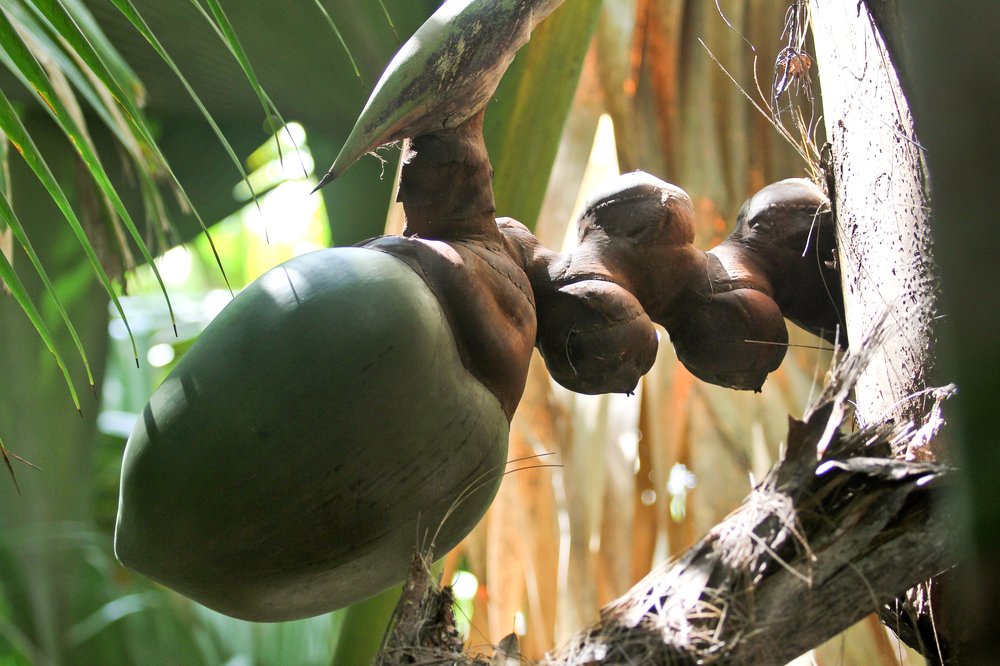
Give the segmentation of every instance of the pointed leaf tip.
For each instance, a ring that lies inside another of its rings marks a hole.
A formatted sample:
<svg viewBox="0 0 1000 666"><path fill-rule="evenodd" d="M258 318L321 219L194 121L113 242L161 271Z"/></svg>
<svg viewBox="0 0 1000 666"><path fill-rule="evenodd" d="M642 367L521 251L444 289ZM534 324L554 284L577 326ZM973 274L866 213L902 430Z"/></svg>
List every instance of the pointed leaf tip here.
<svg viewBox="0 0 1000 666"><path fill-rule="evenodd" d="M316 192L331 182L340 174L336 174L332 166L331 168L322 178L316 186L311 190L310 195Z"/></svg>

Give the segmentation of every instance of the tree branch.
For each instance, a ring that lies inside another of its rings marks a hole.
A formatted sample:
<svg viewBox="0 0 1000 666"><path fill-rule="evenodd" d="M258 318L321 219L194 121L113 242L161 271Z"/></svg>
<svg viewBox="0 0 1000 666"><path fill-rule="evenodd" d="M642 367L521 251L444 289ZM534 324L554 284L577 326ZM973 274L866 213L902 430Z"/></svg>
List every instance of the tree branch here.
<svg viewBox="0 0 1000 666"><path fill-rule="evenodd" d="M833 406L828 405L803 422L790 422L788 451L785 458L739 508L676 562L652 573L622 598L603 610L599 623L547 659L546 664L635 663L784 663L827 640L916 583L949 567L947 521L934 510L948 473L944 466L871 457L912 434L912 428L869 428L834 441L821 461L814 456Z"/></svg>

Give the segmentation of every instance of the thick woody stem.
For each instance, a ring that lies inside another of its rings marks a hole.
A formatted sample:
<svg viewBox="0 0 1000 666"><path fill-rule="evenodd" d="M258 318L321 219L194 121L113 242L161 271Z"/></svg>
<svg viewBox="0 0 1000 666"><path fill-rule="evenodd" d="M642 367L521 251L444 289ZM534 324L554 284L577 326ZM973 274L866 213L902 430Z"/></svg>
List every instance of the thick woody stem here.
<svg viewBox="0 0 1000 666"><path fill-rule="evenodd" d="M398 200L403 204L406 220L404 235L438 240L501 239L495 221L495 206L492 185L492 169L482 136L483 116L482 110L460 126L408 139L405 144Z"/></svg>
<svg viewBox="0 0 1000 666"><path fill-rule="evenodd" d="M536 333L534 297L523 269L508 252L495 220L490 166L482 135L482 112L458 127L448 128L407 141L404 153L399 193L406 217L404 236L383 236L363 243L368 248L386 252L407 263L433 290L447 317L462 359L468 371L497 396L508 418L512 417L522 393Z"/></svg>
<svg viewBox="0 0 1000 666"><path fill-rule="evenodd" d="M847 325L854 348L868 331L886 316L896 327L856 385L856 418L861 425L892 418L900 422L918 418L929 406L927 372L934 362L934 339L936 280L931 239L930 211L923 150L893 63L883 38L868 14L867 4L812 0L809 7L823 92L823 113L831 148L830 167L831 193L836 207L840 262L845 276L842 290L847 296ZM930 457L931 452L920 451L911 454Z"/></svg>

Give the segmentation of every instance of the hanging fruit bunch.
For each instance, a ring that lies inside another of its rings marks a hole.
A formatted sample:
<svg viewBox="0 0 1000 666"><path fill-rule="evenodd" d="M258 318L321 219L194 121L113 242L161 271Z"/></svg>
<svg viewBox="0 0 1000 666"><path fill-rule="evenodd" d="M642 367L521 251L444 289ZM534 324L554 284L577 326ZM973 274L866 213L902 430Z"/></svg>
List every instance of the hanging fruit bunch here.
<svg viewBox="0 0 1000 666"><path fill-rule="evenodd" d="M572 390L588 393L631 392L656 359L655 321L667 327L681 359L703 380L755 390L782 359L786 337L782 313L818 332L835 328L839 316L826 297L817 304L816 285L840 278L824 261L833 246L829 209L820 193L803 183L778 185L749 200L734 236L708 254L693 247L690 200L682 190L643 173L628 174L594 197L580 221L581 245L563 255L547 250L520 222L495 216L491 169L482 134L483 110L517 49L561 0L448 0L392 60L321 187L368 150L405 138L399 195L407 218L404 234L304 255L276 267L241 292L218 316L153 395L130 436L124 456L115 549L122 563L222 613L249 620L278 621L314 615L362 600L405 578L413 547L432 545L441 553L455 546L486 512L504 474L509 424L521 396L533 347L539 347L554 378Z"/></svg>
<svg viewBox="0 0 1000 666"><path fill-rule="evenodd" d="M724 242L706 252L694 247L694 206L685 191L641 171L619 176L590 198L578 223L579 246L562 256L538 248L529 274L540 305L550 284L572 284L583 276L625 289L645 316L666 328L679 359L691 373L704 381L729 388L759 391L769 373L777 369L784 357L788 340L785 318L831 342L846 343L833 219L828 199L816 185L804 179L788 179L769 185L749 199L740 210L734 231ZM559 349L572 349L568 334L555 332L570 323L539 307L539 346L554 377L567 387L582 392L605 392L607 388L590 391L572 376L580 361Z"/></svg>
<svg viewBox="0 0 1000 666"><path fill-rule="evenodd" d="M222 613L249 620L278 621L314 615L364 599L403 579L414 547L433 540L440 552L452 548L478 522L493 498L505 469L509 421L522 393L535 336L534 299L524 271L512 260L495 222L490 166L481 137L482 111L517 49L527 41L532 28L562 0L492 2L449 0L409 40L390 63L323 185L373 147L408 137L400 194L407 217L407 234L304 255L272 269L238 295L218 316L150 399L125 448L115 554L126 565Z"/></svg>

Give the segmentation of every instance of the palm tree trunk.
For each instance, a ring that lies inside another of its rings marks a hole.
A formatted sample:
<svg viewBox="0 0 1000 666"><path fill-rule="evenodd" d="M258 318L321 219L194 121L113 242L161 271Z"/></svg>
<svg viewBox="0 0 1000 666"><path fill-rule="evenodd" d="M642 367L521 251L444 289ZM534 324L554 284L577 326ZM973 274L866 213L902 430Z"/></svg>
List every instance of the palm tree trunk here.
<svg viewBox="0 0 1000 666"><path fill-rule="evenodd" d="M918 421L934 401L951 392L929 388L928 377L935 360L934 324L937 298L937 276L931 248L930 206L924 149L916 133L899 65L903 41L893 1L810 0L812 26L823 96L823 108L829 145L826 171L831 200L835 206L848 335L853 349L867 340L865 334L884 318L891 332L855 385L856 419L862 426L891 419L897 422ZM923 583L881 611L884 619L906 641L933 661L948 661L951 650L946 632L935 626L931 597L937 605L939 583ZM931 448L931 438L917 438L908 449L897 448L894 454L911 459L935 460L941 453ZM937 418L927 426L931 433L942 424ZM944 608L937 608L938 624L943 626Z"/></svg>
<svg viewBox="0 0 1000 666"><path fill-rule="evenodd" d="M864 425L892 418L900 421L924 413L927 401L909 397L918 396L927 388L927 371L934 358L933 324L936 280L931 249L928 200L923 155L907 102L886 44L864 4L847 0L811 0L810 5L829 149L828 183L838 222L839 258L843 279L848 337L853 349L864 341L866 332L885 316L893 332L856 384L857 420Z"/></svg>

